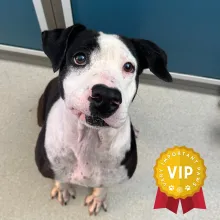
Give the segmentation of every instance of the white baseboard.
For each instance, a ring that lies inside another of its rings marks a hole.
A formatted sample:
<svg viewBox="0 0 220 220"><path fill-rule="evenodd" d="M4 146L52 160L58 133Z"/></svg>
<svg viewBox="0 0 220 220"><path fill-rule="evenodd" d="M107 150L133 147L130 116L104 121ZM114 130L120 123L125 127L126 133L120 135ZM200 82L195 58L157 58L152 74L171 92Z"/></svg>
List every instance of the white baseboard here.
<svg viewBox="0 0 220 220"><path fill-rule="evenodd" d="M180 73L170 72L174 80L178 80L194 82L203 84L207 84L216 86L220 86L220 80L206 77L195 76L193 75L184 74ZM153 76L153 74L148 70L144 70L144 74L151 76Z"/></svg>
<svg viewBox="0 0 220 220"><path fill-rule="evenodd" d="M9 52L22 54L27 55L29 55L41 57L46 57L45 53L42 51L41 51L30 49L23 48L19 47L4 45L0 44L0 52Z"/></svg>
<svg viewBox="0 0 220 220"><path fill-rule="evenodd" d="M196 76L192 75L183 74L181 73L177 73L171 72L174 82L178 80L179 81L184 81L194 83L199 83L204 85L208 85L209 87L213 86L213 88L216 87L220 86L220 80L216 79L209 78ZM13 53L17 53L25 55L35 56L40 58L44 58L47 59L47 57L43 51L41 51L29 49L17 47L4 45L0 44L0 53L8 52ZM144 70L144 75L145 75L149 78L153 79L157 78L148 70Z"/></svg>

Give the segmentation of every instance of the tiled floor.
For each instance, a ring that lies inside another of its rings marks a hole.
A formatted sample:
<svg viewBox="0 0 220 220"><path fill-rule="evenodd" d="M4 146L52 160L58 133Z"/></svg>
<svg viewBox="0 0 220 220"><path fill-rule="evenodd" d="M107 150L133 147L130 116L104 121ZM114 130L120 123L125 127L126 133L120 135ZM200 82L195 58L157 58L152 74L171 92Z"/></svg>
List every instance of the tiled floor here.
<svg viewBox="0 0 220 220"><path fill-rule="evenodd" d="M39 129L36 123L36 109L38 99L49 79L54 76L51 70L43 67L21 64L8 61L0 61L0 100L1 104L0 111L0 192L0 220L32 220L36 219L43 220L56 220L66 219L83 220L94 218L106 220L117 220L121 219L132 220L164 220L181 219L206 220L210 219L215 220L220 220L220 120L220 112L217 96L156 86L145 84L141 84L138 95L132 106L131 111L133 122L140 131L138 142L138 150L139 158L138 167L134 176L129 182L111 189L108 198L109 207L107 213L101 212L97 217L89 217L87 209L82 204L88 189L78 188L76 200L72 200L66 207L62 207L55 201L50 200L49 194L52 184L50 180L43 178L38 172L34 160L34 148ZM207 167L207 177L204 188L207 210L194 210L184 215L179 211L178 216L164 209L160 210L153 210L154 202L157 188L153 176L153 167L157 158L162 151L175 145L185 145L193 148L201 154Z"/></svg>

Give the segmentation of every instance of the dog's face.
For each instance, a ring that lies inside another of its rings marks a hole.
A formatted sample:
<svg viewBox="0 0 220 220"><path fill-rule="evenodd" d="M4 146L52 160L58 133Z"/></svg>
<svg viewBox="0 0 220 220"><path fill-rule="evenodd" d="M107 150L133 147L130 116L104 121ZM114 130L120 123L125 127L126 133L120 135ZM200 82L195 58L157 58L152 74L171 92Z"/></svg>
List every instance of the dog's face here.
<svg viewBox="0 0 220 220"><path fill-rule="evenodd" d="M128 116L128 109L136 94L138 88L139 76L145 68L150 68L151 71L160 78L166 81L173 81L166 68L167 62L167 58L165 52L152 42L146 40L130 39L116 35L106 34L86 29L83 25L78 24L65 29L60 29L42 32L43 46L44 51L51 61L54 72L59 70L59 81L60 93L66 104L66 107L72 111L79 119L83 123L89 126L103 126L120 127L126 120Z"/></svg>

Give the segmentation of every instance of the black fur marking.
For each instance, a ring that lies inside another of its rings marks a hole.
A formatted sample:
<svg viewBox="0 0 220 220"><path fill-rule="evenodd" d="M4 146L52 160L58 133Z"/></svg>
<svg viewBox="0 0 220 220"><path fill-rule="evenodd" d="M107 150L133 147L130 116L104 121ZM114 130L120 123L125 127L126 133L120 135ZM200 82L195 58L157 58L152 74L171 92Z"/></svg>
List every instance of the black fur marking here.
<svg viewBox="0 0 220 220"><path fill-rule="evenodd" d="M51 108L53 105L59 98L60 97L58 87L58 77L55 78L49 82L43 94L44 102L42 106L44 122L43 126L38 137L38 138L35 150L35 161L38 168L38 169L43 176L49 178L54 178L54 173L52 169L51 168L49 160L48 160L44 144L45 138L46 127L46 123L47 117Z"/></svg>
<svg viewBox="0 0 220 220"><path fill-rule="evenodd" d="M35 161L39 171L44 177L53 179L54 177L54 173L52 169L51 168L50 163L48 159L44 145L45 137L45 128L46 126L44 125L38 137L38 138L35 150Z"/></svg>
<svg viewBox="0 0 220 220"><path fill-rule="evenodd" d="M90 57L92 52L99 49L99 45L97 40L99 35L99 33L91 30L84 30L72 38L69 39L69 43L65 58L61 67L60 66L59 81L59 90L62 98L64 99L65 97L63 86L63 81L65 78L68 71L68 67L79 68L84 68L88 65L90 64ZM86 56L87 60L87 64L84 66L78 66L73 62L73 58L76 53L78 53L79 52L83 52Z"/></svg>
<svg viewBox="0 0 220 220"><path fill-rule="evenodd" d="M44 100L45 104L44 102L45 110L45 117L44 115L45 119L46 119L49 112L54 103L58 100L60 96L59 91L59 81L58 77L56 77L50 81L47 86L43 95L44 95Z"/></svg>
<svg viewBox="0 0 220 220"><path fill-rule="evenodd" d="M138 39L131 39L131 41L135 47L139 58L140 65L142 69L146 69L149 68L151 72L157 76L160 79L167 82L172 82L172 77L168 71L167 68L167 55L163 49L162 49L153 42L148 40Z"/></svg>
<svg viewBox="0 0 220 220"><path fill-rule="evenodd" d="M130 150L126 152L125 156L126 157L122 160L121 165L124 165L126 168L128 173L128 177L131 178L133 175L136 169L137 163L137 155L136 140L134 130L132 124L131 125L131 143Z"/></svg>
<svg viewBox="0 0 220 220"><path fill-rule="evenodd" d="M69 46L69 41L77 35L77 34L86 29L84 25L79 24L75 24L75 25L69 27L65 29L59 29L49 30L42 32L42 35L43 49L45 53L51 61L54 72L55 72L60 69L61 66L64 60L66 53L67 50Z"/></svg>
<svg viewBox="0 0 220 220"><path fill-rule="evenodd" d="M138 88L139 82L139 76L143 71L145 69L149 68L152 73L153 73L159 78L167 82L172 82L172 77L168 71L167 68L167 55L163 49L162 49L154 43L148 40L138 39L130 39L123 36L120 36L121 41L125 44L135 58L136 58L138 65L136 80L136 92L133 98L134 101Z"/></svg>
<svg viewBox="0 0 220 220"><path fill-rule="evenodd" d="M90 56L93 51L99 49L99 45L97 40L99 35L99 33L91 30L85 30L77 35L74 39L70 39L69 43L69 47L67 51L66 58L66 65L69 66L73 66L76 68L83 68L86 66L80 66L76 65L73 61L73 58L75 54L81 52L85 54L87 59L87 65L89 65L90 61Z"/></svg>

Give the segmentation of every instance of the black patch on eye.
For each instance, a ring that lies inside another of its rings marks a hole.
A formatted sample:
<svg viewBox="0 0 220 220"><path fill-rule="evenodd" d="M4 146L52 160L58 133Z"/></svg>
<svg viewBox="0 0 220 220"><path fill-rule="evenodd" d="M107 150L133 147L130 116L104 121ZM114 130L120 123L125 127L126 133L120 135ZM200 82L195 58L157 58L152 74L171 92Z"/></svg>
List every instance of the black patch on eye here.
<svg viewBox="0 0 220 220"><path fill-rule="evenodd" d="M73 44L72 44L67 52L67 58L66 56L67 64L68 65L72 65L77 68L82 68L83 66L74 65L73 58L74 54L79 53L84 53L86 56L87 62L86 66L90 64L90 57L93 51L95 50L99 50L99 49L98 39L99 33L94 31L85 31L81 33L74 39L74 40Z"/></svg>
<svg viewBox="0 0 220 220"><path fill-rule="evenodd" d="M91 30L85 30L72 39L69 39L68 48L66 55L65 61L62 64L59 75L59 87L61 96L64 100L64 96L63 81L65 78L69 67L80 68L84 68L88 65L90 64L90 57L93 51L98 50L99 50L98 38L99 34L98 32ZM79 53L77 52L81 52L86 55L87 63L85 66L74 65L73 58L74 54Z"/></svg>

